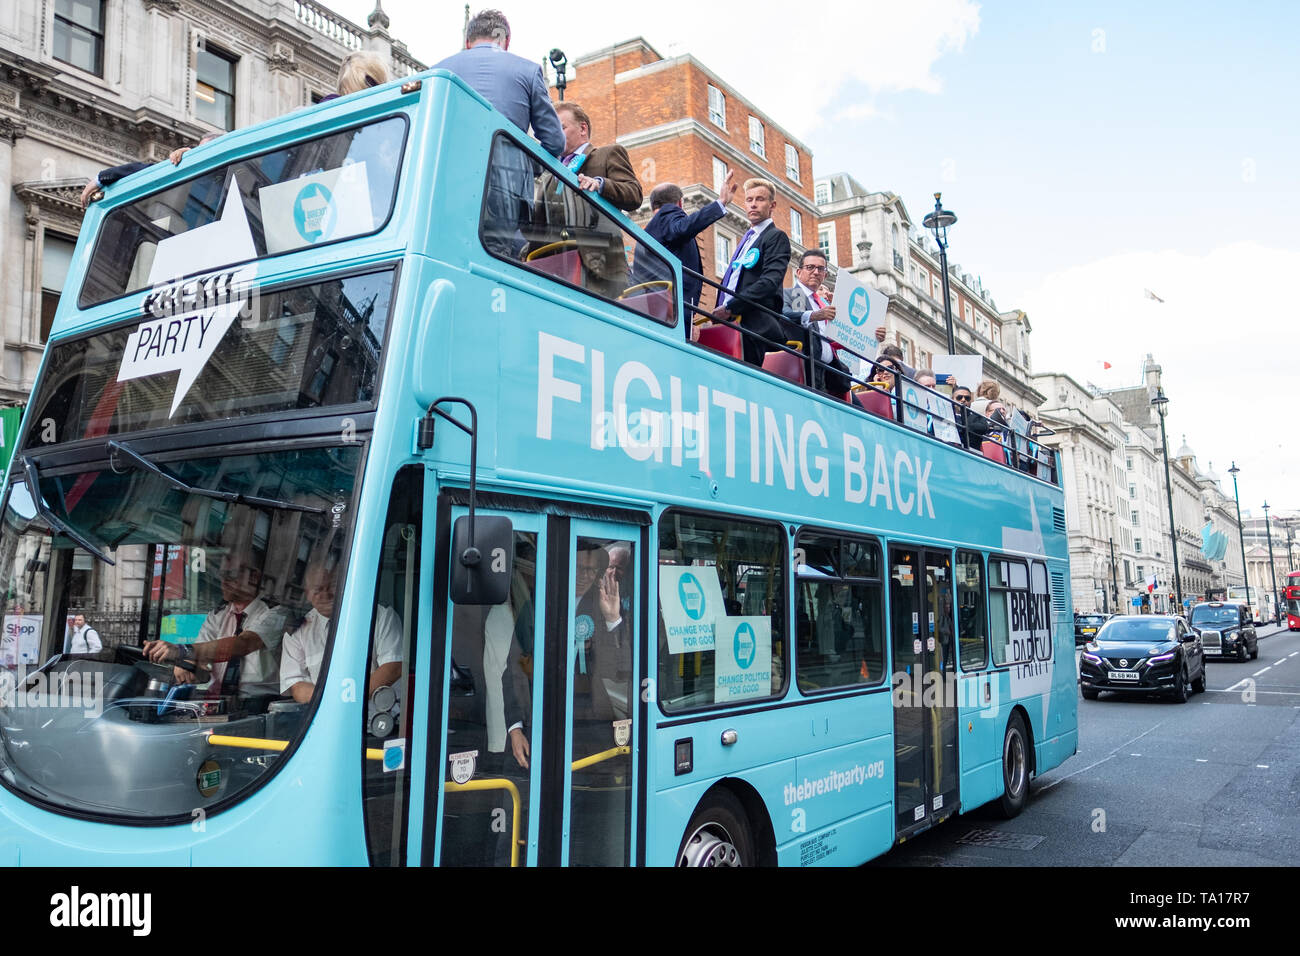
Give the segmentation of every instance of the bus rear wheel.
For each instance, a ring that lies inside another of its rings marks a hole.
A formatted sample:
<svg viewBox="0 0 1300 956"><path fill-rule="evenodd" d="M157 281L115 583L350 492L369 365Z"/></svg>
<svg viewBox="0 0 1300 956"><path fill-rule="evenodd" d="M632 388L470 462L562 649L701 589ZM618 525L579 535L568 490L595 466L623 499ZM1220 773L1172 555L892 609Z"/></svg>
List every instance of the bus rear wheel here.
<svg viewBox="0 0 1300 956"><path fill-rule="evenodd" d="M999 800L999 808L1002 816L1009 819L1018 815L1027 803L1029 784L1028 743L1023 721L1019 713L1013 713L1008 723L1004 738L1003 761L1004 791Z"/></svg>
<svg viewBox="0 0 1300 956"><path fill-rule="evenodd" d="M678 865L690 867L748 867L754 865L755 857L747 816L738 799L728 790L720 788L709 793L693 815L687 827L685 836L679 850Z"/></svg>

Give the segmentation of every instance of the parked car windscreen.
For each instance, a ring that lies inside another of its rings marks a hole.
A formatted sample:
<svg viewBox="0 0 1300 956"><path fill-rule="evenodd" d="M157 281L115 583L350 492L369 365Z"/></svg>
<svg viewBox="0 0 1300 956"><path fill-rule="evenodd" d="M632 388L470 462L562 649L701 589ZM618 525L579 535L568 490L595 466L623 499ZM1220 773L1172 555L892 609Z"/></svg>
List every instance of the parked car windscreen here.
<svg viewBox="0 0 1300 956"><path fill-rule="evenodd" d="M1147 641L1154 642L1174 640L1174 626L1169 620L1132 616L1112 619L1097 636L1097 640L1135 642Z"/></svg>

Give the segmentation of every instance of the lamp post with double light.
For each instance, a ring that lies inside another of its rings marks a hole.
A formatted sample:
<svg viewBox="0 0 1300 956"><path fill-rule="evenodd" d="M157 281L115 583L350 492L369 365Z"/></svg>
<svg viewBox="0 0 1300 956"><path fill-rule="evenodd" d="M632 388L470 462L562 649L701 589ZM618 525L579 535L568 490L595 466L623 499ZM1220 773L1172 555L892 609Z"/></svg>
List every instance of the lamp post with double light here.
<svg viewBox="0 0 1300 956"><path fill-rule="evenodd" d="M1165 424L1167 410L1168 398L1164 395L1162 387L1157 386L1157 395L1151 399L1151 405L1155 407L1160 419L1163 458L1164 462L1172 544L1177 609L1173 613L1182 613L1183 599L1177 549L1177 527L1174 516L1172 489Z"/></svg>
<svg viewBox="0 0 1300 956"><path fill-rule="evenodd" d="M946 325L948 354L952 355L956 354L947 258L946 254L947 244L946 240L947 228L957 221L956 214L941 207L941 192L936 192L934 196L935 200L935 210L924 217L922 223L923 227L933 231L940 251L940 260L942 275L943 300Z"/></svg>

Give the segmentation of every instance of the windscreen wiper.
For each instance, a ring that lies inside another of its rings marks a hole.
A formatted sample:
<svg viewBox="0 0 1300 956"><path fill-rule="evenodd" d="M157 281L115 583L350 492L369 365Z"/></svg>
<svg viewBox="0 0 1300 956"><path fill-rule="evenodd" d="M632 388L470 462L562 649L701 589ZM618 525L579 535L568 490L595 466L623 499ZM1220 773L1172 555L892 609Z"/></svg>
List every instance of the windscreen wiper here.
<svg viewBox="0 0 1300 956"><path fill-rule="evenodd" d="M118 471L118 456L122 455L133 465L160 478L174 488L183 492L233 503L309 513L324 514L324 509L280 500L235 492L227 492L193 486L170 474L136 451L119 441L109 440L106 445L111 466Z"/></svg>
<svg viewBox="0 0 1300 956"><path fill-rule="evenodd" d="M29 454L22 457L22 467L27 486L39 515L56 531L65 535L103 562L114 567L116 562L81 534L73 529L56 515L44 500L39 484L39 471L35 461Z"/></svg>

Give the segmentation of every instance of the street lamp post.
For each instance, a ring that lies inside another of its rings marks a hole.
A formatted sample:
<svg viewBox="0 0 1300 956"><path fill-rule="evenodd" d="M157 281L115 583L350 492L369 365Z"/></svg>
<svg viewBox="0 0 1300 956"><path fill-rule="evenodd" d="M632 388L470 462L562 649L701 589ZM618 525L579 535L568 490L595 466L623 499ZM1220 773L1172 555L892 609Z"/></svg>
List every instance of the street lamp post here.
<svg viewBox="0 0 1300 956"><path fill-rule="evenodd" d="M556 87L558 92L559 100L563 103L567 80L566 76L567 58L559 48L554 48L548 53L548 58L556 72Z"/></svg>
<svg viewBox="0 0 1300 956"><path fill-rule="evenodd" d="M1167 410L1168 398L1164 395L1162 387L1158 386L1157 394L1151 401L1151 405L1155 407L1160 419L1162 443L1162 452L1164 461L1173 553L1173 559L1177 605L1180 614L1183 606L1183 599L1177 549L1177 528L1174 517L1172 490L1165 424Z"/></svg>
<svg viewBox="0 0 1300 956"><path fill-rule="evenodd" d="M1278 610L1280 606L1277 593L1274 559L1271 537L1271 530L1269 520L1269 507L1266 501L1263 506L1263 510L1265 515L1266 535L1268 547L1271 582L1274 601L1275 618L1280 617Z"/></svg>
<svg viewBox="0 0 1300 956"><path fill-rule="evenodd" d="M946 324L948 354L956 355L953 320L951 306L948 267L946 253L947 245L946 238L947 228L957 221L957 215L941 207L941 193L935 192L935 210L924 217L922 223L923 227L933 231L940 250L940 260L942 275L943 300Z"/></svg>
<svg viewBox="0 0 1300 956"><path fill-rule="evenodd" d="M1242 527L1238 492L1237 477L1240 470L1235 464L1234 460L1229 470L1234 482L1234 498L1236 502L1236 506L1239 536L1239 541L1243 563L1243 579L1245 584L1248 604L1250 603L1250 593L1246 559L1244 548L1244 533Z"/></svg>

